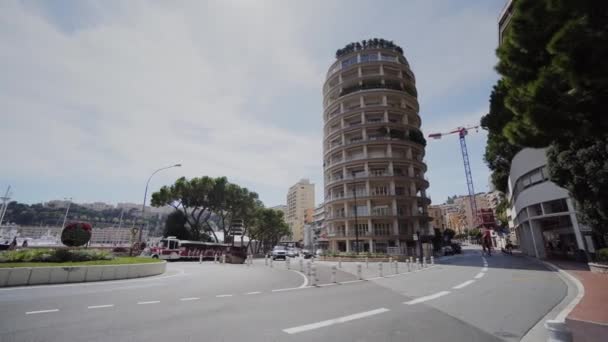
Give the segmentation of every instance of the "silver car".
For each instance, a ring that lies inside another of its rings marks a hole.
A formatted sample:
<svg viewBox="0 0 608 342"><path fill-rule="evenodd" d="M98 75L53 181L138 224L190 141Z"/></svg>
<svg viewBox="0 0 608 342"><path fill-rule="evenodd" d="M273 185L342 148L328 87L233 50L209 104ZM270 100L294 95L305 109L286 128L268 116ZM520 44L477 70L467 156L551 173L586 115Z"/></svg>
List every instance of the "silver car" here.
<svg viewBox="0 0 608 342"><path fill-rule="evenodd" d="M287 256L287 250L285 246L275 246L272 251L271 254L272 260L274 260L281 259L286 260Z"/></svg>

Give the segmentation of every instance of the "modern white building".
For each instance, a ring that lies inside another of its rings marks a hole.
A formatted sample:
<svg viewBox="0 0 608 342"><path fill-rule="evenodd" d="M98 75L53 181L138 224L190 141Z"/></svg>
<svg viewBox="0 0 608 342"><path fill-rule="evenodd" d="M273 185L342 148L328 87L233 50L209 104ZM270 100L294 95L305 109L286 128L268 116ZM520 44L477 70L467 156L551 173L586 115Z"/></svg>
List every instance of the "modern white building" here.
<svg viewBox="0 0 608 342"><path fill-rule="evenodd" d="M552 258L550 257L577 259L584 256L585 251L594 252L594 247L589 228L578 221L574 204L567 191L549 180L547 165L546 149L539 149L525 148L513 157L509 177L509 200L512 205L508 212L508 216L510 229L515 230L518 242L523 253L538 258Z"/></svg>

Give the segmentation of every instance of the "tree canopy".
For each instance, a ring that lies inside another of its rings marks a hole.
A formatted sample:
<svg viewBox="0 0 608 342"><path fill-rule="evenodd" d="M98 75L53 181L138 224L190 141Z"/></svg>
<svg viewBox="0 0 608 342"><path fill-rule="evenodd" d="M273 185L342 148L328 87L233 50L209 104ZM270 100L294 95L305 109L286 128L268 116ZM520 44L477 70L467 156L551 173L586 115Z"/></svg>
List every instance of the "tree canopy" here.
<svg viewBox="0 0 608 342"><path fill-rule="evenodd" d="M151 204L157 207L168 205L182 212L191 240L206 240L207 236L213 236L214 241L218 241L212 223L212 217L217 218L217 226L224 234L224 242L229 242L233 232L233 222L240 219L245 227L252 224L256 210L262 206L257 194L235 184L228 182L226 177L215 178L204 176L188 180L184 177L179 178L172 186L164 186L158 191L152 194Z"/></svg>
<svg viewBox="0 0 608 342"><path fill-rule="evenodd" d="M255 212L254 219L248 231L251 238L259 241L258 247L268 250L278 243L281 238L290 234L290 229L284 219L284 214L282 211L269 208L258 208Z"/></svg>
<svg viewBox="0 0 608 342"><path fill-rule="evenodd" d="M608 156L608 116L604 115L608 100L608 6L608 2L592 0L518 0L514 5L514 13L504 41L497 51L499 62L496 69L503 76L492 92L490 113L482 120L482 125L489 131L489 135L485 158L493 172L493 180L499 190L505 191L507 170L513 155L522 147L548 147L548 164L552 181L569 190L578 204L582 220L596 229L601 230L608 226L608 204L601 195L608 192L607 164Z"/></svg>

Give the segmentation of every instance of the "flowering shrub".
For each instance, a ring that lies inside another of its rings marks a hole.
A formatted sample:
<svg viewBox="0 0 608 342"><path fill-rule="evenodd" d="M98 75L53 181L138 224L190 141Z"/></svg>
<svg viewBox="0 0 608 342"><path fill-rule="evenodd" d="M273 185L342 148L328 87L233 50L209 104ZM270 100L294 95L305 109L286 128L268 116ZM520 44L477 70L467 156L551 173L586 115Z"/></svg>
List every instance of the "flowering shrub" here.
<svg viewBox="0 0 608 342"><path fill-rule="evenodd" d="M76 222L66 225L63 229L61 235L61 240L63 244L69 247L75 247L82 246L88 243L91 237L92 233L92 227L89 223L81 222Z"/></svg>
<svg viewBox="0 0 608 342"><path fill-rule="evenodd" d="M8 251L0 253L0 263L5 262L58 262L108 260L113 259L113 255L107 251L91 249L80 249L72 250L65 248L58 248L56 249L27 249Z"/></svg>

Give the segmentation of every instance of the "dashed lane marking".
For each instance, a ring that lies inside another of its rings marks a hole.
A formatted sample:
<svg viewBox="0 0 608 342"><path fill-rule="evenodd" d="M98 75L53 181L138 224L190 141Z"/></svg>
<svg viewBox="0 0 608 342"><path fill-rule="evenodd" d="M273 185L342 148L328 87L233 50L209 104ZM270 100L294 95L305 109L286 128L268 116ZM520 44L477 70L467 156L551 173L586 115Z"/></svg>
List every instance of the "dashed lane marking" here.
<svg viewBox="0 0 608 342"><path fill-rule="evenodd" d="M470 280L466 281L460 284L453 287L453 289L461 289L475 282L475 280Z"/></svg>
<svg viewBox="0 0 608 342"><path fill-rule="evenodd" d="M114 307L114 304L108 304L104 305L100 305L88 306L87 309L96 309L105 308Z"/></svg>
<svg viewBox="0 0 608 342"><path fill-rule="evenodd" d="M198 300L201 298L197 297L187 297L185 298L180 298L180 301L189 301Z"/></svg>
<svg viewBox="0 0 608 342"><path fill-rule="evenodd" d="M309 324L294 327L285 329L283 331L288 334L295 334L303 332L317 329L337 324L348 322L354 320L363 318L379 314L390 311L389 309L385 308L381 308L372 310L350 315L327 320Z"/></svg>
<svg viewBox="0 0 608 342"><path fill-rule="evenodd" d="M255 291L251 292L245 293L245 295L253 295L260 294L263 292L259 291Z"/></svg>
<svg viewBox="0 0 608 342"><path fill-rule="evenodd" d="M217 298L232 297L234 295L230 294L224 294L220 295L216 295L216 299Z"/></svg>
<svg viewBox="0 0 608 342"><path fill-rule="evenodd" d="M138 305L142 305L155 304L160 303L160 301L143 301L141 302L137 302Z"/></svg>
<svg viewBox="0 0 608 342"><path fill-rule="evenodd" d="M58 309L50 309L46 310L31 311L24 313L27 315L33 314L46 313L57 312L60 310Z"/></svg>
<svg viewBox="0 0 608 342"><path fill-rule="evenodd" d="M483 277L485 274L486 273L481 272L479 273L473 278L478 279L479 279Z"/></svg>
<svg viewBox="0 0 608 342"><path fill-rule="evenodd" d="M406 302L403 304L412 305L420 303L438 298L446 295L450 293L450 291L442 291L431 295L417 298L413 300Z"/></svg>

